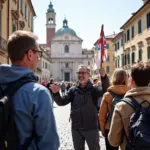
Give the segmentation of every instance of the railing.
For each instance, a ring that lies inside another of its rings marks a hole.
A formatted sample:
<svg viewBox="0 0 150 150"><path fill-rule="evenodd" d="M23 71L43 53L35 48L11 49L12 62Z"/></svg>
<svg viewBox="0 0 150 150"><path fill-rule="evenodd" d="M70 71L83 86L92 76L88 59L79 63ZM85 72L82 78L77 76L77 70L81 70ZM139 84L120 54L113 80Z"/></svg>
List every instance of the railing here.
<svg viewBox="0 0 150 150"><path fill-rule="evenodd" d="M7 51L7 41L1 37L0 38L0 49L4 50L2 51Z"/></svg>

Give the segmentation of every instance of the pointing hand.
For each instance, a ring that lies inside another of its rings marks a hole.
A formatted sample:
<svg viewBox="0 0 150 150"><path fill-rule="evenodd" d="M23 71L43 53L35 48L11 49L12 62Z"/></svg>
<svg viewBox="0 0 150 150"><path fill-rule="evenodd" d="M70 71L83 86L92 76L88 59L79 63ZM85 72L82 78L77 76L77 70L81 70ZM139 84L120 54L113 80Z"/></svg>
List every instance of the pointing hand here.
<svg viewBox="0 0 150 150"><path fill-rule="evenodd" d="M56 84L51 84L50 89L51 89L53 93L55 93L59 92L60 88L60 86Z"/></svg>

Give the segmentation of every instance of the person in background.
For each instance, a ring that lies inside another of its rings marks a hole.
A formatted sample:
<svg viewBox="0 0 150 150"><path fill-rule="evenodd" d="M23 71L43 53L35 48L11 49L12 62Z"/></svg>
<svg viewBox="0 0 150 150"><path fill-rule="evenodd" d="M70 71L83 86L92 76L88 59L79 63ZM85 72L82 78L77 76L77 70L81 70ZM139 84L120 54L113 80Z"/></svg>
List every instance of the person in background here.
<svg viewBox="0 0 150 150"><path fill-rule="evenodd" d="M97 106L98 113L99 111L102 98L102 96L101 95L98 99ZM101 81L99 81L97 82L97 86L101 91L102 89L102 85Z"/></svg>
<svg viewBox="0 0 150 150"><path fill-rule="evenodd" d="M44 85L42 86L46 87L46 83L45 80L42 80L41 85Z"/></svg>
<svg viewBox="0 0 150 150"><path fill-rule="evenodd" d="M102 99L100 108L99 115L100 126L102 134L105 138L106 148L108 150L118 150L118 147L112 147L108 141L108 135L110 128L111 121L109 119L110 114L112 111L112 102L115 96L119 96L120 94L120 97L119 102L123 96L128 90L128 85L127 87L128 81L128 76L126 72L122 69L116 69L113 74L112 77L111 82L111 86L108 88L106 93L104 94Z"/></svg>
<svg viewBox="0 0 150 150"><path fill-rule="evenodd" d="M112 122L110 128L110 130L108 136L109 143L114 146L120 146L121 150L126 150L127 139L129 135L129 128L130 118L133 113L134 113L134 109L128 104L122 101L123 102L119 102L115 107L114 113L112 118ZM131 101L135 101L139 103L139 104L143 102L144 100L150 103L150 87L148 86L150 82L150 65L149 65L145 63L137 63L131 67L131 73L129 79L129 86L131 89L126 93L124 97L127 98L127 97L131 98ZM150 148L145 148L148 149Z"/></svg>
<svg viewBox="0 0 150 150"><path fill-rule="evenodd" d="M62 95L63 97L65 94L66 86L63 80L60 86Z"/></svg>
<svg viewBox="0 0 150 150"><path fill-rule="evenodd" d="M69 81L66 88L67 92L71 87L71 83Z"/></svg>
<svg viewBox="0 0 150 150"><path fill-rule="evenodd" d="M96 79L93 79L93 85L96 85L97 87L98 80L99 82L98 78L94 78Z"/></svg>

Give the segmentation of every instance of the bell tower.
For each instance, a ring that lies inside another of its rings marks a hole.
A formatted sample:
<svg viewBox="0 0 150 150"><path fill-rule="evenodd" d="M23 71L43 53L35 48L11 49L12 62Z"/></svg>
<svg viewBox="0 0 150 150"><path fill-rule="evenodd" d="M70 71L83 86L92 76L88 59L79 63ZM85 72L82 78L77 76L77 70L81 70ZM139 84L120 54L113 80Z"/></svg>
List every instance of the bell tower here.
<svg viewBox="0 0 150 150"><path fill-rule="evenodd" d="M51 41L52 39L55 35L56 23L56 19L55 21L56 17L56 14L51 1L50 2L49 7L48 7L46 15L46 35L47 33L46 46L49 47L50 47Z"/></svg>

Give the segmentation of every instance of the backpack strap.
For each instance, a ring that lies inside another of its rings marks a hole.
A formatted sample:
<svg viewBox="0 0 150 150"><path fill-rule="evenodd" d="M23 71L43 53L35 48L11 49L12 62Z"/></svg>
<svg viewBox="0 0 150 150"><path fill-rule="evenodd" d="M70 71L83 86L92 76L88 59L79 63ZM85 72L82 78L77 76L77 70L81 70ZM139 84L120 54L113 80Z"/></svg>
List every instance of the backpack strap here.
<svg viewBox="0 0 150 150"><path fill-rule="evenodd" d="M3 92L5 94L3 95L10 96L14 96L14 95L20 87L21 87L25 84L31 82L35 82L37 81L30 78L24 77L22 78L21 78L18 80L14 82L9 83L6 88L5 88Z"/></svg>
<svg viewBox="0 0 150 150"><path fill-rule="evenodd" d="M118 94L116 94L113 92L109 91L109 92L113 98L117 95Z"/></svg>
<svg viewBox="0 0 150 150"><path fill-rule="evenodd" d="M140 107L140 104L132 97L125 97L127 98L122 98L124 99L120 100L126 103L132 107L135 111Z"/></svg>
<svg viewBox="0 0 150 150"><path fill-rule="evenodd" d="M34 82L35 82L37 81L30 78L24 77L14 82L9 83L7 87L5 88L3 92L4 94L5 95L10 97L14 96L18 89L20 88L27 83ZM27 150L30 145L32 142L32 141L36 134L35 131L35 129L33 129L33 130L30 137L29 137L25 143L21 146L22 148L22 150ZM10 107L11 105L11 100L9 103Z"/></svg>

